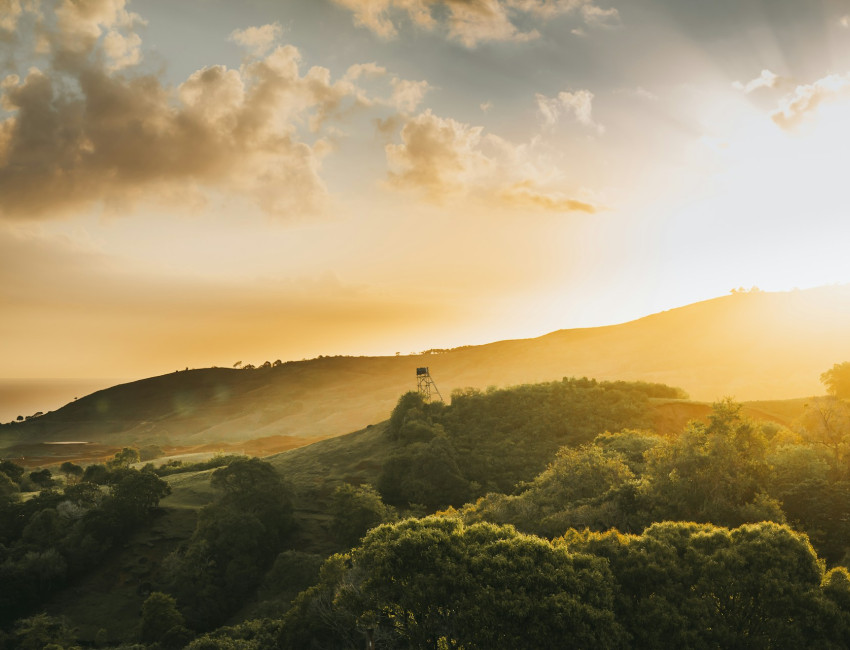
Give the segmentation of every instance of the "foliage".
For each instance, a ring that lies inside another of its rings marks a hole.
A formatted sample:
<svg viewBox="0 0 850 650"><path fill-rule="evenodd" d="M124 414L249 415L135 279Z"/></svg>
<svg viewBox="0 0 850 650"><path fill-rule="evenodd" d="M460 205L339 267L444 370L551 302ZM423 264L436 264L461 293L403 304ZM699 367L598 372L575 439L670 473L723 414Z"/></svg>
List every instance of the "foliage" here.
<svg viewBox="0 0 850 650"><path fill-rule="evenodd" d="M46 468L34 471L29 473L29 478L32 483L41 488L46 488L51 487L55 484L50 470Z"/></svg>
<svg viewBox="0 0 850 650"><path fill-rule="evenodd" d="M570 553L541 539L518 534L513 528L482 524L466 527L458 519L428 518L385 525L373 530L350 555L331 558L319 587L308 593L284 622L283 647L310 647L308 638L298 638L302 630L317 632L334 647L349 647L358 637L327 626L327 621L350 625L347 631L382 639L390 647L536 648L559 647L565 638L578 647L617 647L622 639L622 630L613 617L613 582L605 562L587 555ZM322 616L322 592L333 592L332 611Z"/></svg>
<svg viewBox="0 0 850 650"><path fill-rule="evenodd" d="M471 497L474 492L472 485L464 478L458 464L454 447L446 437L439 437L427 442L419 442L411 444L391 454L385 462L377 483L378 488L386 501L395 506L406 506L412 504L422 504L431 511L455 503L462 503Z"/></svg>
<svg viewBox="0 0 850 650"><path fill-rule="evenodd" d="M391 439L398 439L405 423L411 420L420 420L424 419L424 412L428 406L420 393L411 391L402 395L390 416L387 432Z"/></svg>
<svg viewBox="0 0 850 650"><path fill-rule="evenodd" d="M394 520L396 516L395 509L383 503L380 494L370 485L356 486L346 483L337 487L332 496L329 511L333 518L331 526L332 533L336 539L343 547L348 548L356 544L368 530L380 524Z"/></svg>
<svg viewBox="0 0 850 650"><path fill-rule="evenodd" d="M0 472L0 502L15 501L20 491L20 487L18 483L14 482L7 474Z"/></svg>
<svg viewBox="0 0 850 650"><path fill-rule="evenodd" d="M241 458L217 470L211 475L210 484L221 492L218 500L201 511L195 531L189 543L173 554L168 561L171 575L166 589L176 596L181 610L190 626L195 629L209 629L214 622L221 620L238 605L243 597L258 585L264 572L280 550L292 527L292 508L289 488L269 464L256 458L248 459Z"/></svg>
<svg viewBox="0 0 850 650"><path fill-rule="evenodd" d="M841 464L850 458L850 404L843 400L833 397L813 398L807 405L799 423L807 441L813 444L824 447L833 455L836 463Z"/></svg>
<svg viewBox="0 0 850 650"><path fill-rule="evenodd" d="M140 461L139 449L132 447L124 447L121 451L117 452L107 463L107 467L111 469L127 468L131 465Z"/></svg>
<svg viewBox="0 0 850 650"><path fill-rule="evenodd" d="M48 488L27 501L8 504L0 510L0 545L0 585L0 625L30 613L69 580L83 574L101 560L103 553L124 539L146 520L159 501L169 490L169 486L156 477L125 468L119 476L112 476L113 484L104 492L96 485L84 482L66 488L62 493Z"/></svg>
<svg viewBox="0 0 850 650"><path fill-rule="evenodd" d="M142 640L149 643L159 641L174 627L183 626L184 620L178 609L174 598L161 592L152 592L142 605L142 614L140 636Z"/></svg>
<svg viewBox="0 0 850 650"><path fill-rule="evenodd" d="M820 375L820 380L827 388L830 394L840 399L850 399L850 362L843 362L832 365L834 366Z"/></svg>
<svg viewBox="0 0 850 650"><path fill-rule="evenodd" d="M173 460L152 470L157 476L168 476L181 473L197 472L226 466L239 459L246 459L245 455L229 454L218 454L211 458L205 461L201 461L193 463L188 463L178 460Z"/></svg>
<svg viewBox="0 0 850 650"><path fill-rule="evenodd" d="M69 480L79 480L83 475L84 471L82 467L70 461L65 461L60 466L60 471L66 475Z"/></svg>
<svg viewBox="0 0 850 650"><path fill-rule="evenodd" d="M456 506L487 491L509 493L521 482L528 481L545 468L560 446L584 444L603 432L648 425L648 399L655 396L680 396L680 391L665 386L640 382L597 382L593 379L565 379L561 381L482 392L471 390L453 392L451 405L426 404L418 393L407 393L401 397L391 416L387 432L397 447L385 464L376 485L386 501L394 505L422 504L431 509L451 505Z"/></svg>
<svg viewBox="0 0 850 650"><path fill-rule="evenodd" d="M42 613L28 618L19 620L15 625L12 637L15 649L24 650L44 650L48 648L56 648L60 650L64 647L71 645L74 641L74 634L67 621L63 618L52 617Z"/></svg>
<svg viewBox="0 0 850 650"><path fill-rule="evenodd" d="M22 478L25 472L25 468L7 459L0 460L0 471L11 479L15 483L20 484Z"/></svg>
<svg viewBox="0 0 850 650"><path fill-rule="evenodd" d="M186 650L266 650L277 646L276 642L279 634L280 622L268 619L247 621L238 625L221 627L213 632L198 638L186 646Z"/></svg>
<svg viewBox="0 0 850 650"><path fill-rule="evenodd" d="M767 442L761 430L751 421L742 417L739 404L725 400L715 404L708 423L691 422L679 438L667 445L650 450L647 455L646 486L644 490L654 521L671 520L688 520L730 526L763 520L784 521L780 505L765 494L770 467L766 460Z"/></svg>
<svg viewBox="0 0 850 650"><path fill-rule="evenodd" d="M266 574L258 592L258 599L262 602L258 609L258 613L265 617L278 618L288 611L293 600L297 595L317 582L321 565L325 561L325 556L292 550L287 550L279 553L271 568Z"/></svg>
<svg viewBox="0 0 850 650"><path fill-rule="evenodd" d="M513 524L525 532L553 537L572 527L589 527L595 530L603 530L616 526L621 528L629 526L616 509L610 507L604 501L635 478L621 454L608 452L596 445L586 445L577 449L566 447L559 450L556 460L542 473L532 481L522 493L514 496L492 493L460 511L466 521L489 521Z"/></svg>
<svg viewBox="0 0 850 650"><path fill-rule="evenodd" d="M824 629L832 617L846 618L850 610L839 604L821 588L824 575L822 566L808 541L785 526L767 522L743 526L732 530L705 524L667 522L653 525L640 536L572 531L562 541L570 550L607 558L618 586L617 618L631 633L633 646L660 648L783 648L812 647L816 642L831 648Z"/></svg>

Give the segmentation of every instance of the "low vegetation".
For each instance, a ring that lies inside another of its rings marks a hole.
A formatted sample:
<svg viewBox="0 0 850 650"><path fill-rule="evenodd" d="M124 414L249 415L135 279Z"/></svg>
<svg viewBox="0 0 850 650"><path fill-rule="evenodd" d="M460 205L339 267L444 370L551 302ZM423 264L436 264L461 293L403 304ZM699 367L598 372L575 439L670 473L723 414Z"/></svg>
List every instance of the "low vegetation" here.
<svg viewBox="0 0 850 650"><path fill-rule="evenodd" d="M850 364L838 364L822 378L831 394L812 400L794 428L751 419L730 399L716 403L706 421L692 421L674 435L653 431L653 400L682 400L679 390L654 384L573 379L492 391L455 391L450 404L427 403L416 393L403 394L385 424L263 460L223 455L203 464L132 467L140 454L126 447L105 464L62 466L56 474L0 462L0 648L130 647L155 649L376 648L544 648L565 646L604 648L850 648L850 415L841 377ZM165 519L176 513L192 514L192 525L160 553L145 552L153 566L121 621L102 620L99 631L70 614L63 595L96 574L106 558L128 563Z"/></svg>

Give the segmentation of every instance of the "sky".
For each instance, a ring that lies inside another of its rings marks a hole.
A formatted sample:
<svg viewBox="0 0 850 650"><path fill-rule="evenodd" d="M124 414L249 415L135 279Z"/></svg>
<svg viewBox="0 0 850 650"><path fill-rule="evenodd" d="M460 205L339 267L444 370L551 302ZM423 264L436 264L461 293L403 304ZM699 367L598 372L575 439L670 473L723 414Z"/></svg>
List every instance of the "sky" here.
<svg viewBox="0 0 850 650"><path fill-rule="evenodd" d="M613 324L752 286L774 291L850 282L847 176L850 153L850 0L210 0L0 0L0 377L144 377L186 368L343 354L393 354L541 335L558 329Z"/></svg>

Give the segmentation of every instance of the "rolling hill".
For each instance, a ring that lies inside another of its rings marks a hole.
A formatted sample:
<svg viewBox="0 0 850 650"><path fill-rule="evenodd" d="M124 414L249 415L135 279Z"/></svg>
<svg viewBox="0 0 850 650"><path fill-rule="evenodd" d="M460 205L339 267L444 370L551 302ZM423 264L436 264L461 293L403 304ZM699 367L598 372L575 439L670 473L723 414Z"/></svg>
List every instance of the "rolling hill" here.
<svg viewBox="0 0 850 650"><path fill-rule="evenodd" d="M562 330L534 339L512 340L411 356L391 357L327 357L251 370L213 368L182 371L109 388L89 395L44 416L0 427L0 451L22 443L73 441L116 445L156 443L167 447L237 442L272 436L287 436L312 440L362 428L385 419L402 393L415 387L415 367L427 365L446 399L454 388L500 386L551 380L568 376L660 382L684 388L694 400L711 401L727 395L740 400L776 400L823 393L819 373L850 357L850 287L841 286L783 293L752 292L735 294L682 307L623 324L604 327Z"/></svg>

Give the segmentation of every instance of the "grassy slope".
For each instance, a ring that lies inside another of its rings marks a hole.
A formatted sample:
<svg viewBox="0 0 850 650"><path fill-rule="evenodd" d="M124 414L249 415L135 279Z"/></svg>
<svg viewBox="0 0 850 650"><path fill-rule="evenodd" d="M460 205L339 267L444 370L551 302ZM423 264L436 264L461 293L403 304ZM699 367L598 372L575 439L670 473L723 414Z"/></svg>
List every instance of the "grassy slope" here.
<svg viewBox="0 0 850 650"><path fill-rule="evenodd" d="M179 446L243 441L268 436L317 437L360 428L384 419L401 393L414 387L414 368L427 364L445 396L454 388L498 386L553 380L566 376L655 381L683 387L694 399L713 400L728 395L741 399L789 398L820 393L819 374L835 363L850 358L850 287L779 293L738 294L699 303L617 326L560 331L535 339L508 341L457 349L442 354L402 357L322 358L264 370L206 369L174 373L100 391L32 421L0 428L0 454L21 441L84 440L121 445L154 443Z"/></svg>

